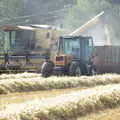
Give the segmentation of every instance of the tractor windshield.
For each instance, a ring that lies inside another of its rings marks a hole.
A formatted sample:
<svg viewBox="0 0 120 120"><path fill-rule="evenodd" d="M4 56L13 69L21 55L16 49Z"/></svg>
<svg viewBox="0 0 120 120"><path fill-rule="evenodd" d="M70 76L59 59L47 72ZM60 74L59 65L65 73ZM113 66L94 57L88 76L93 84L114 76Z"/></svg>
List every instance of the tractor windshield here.
<svg viewBox="0 0 120 120"><path fill-rule="evenodd" d="M93 42L91 37L72 37L68 38L64 38L60 39L59 50L60 53L63 53L67 55L71 55L75 58L81 58L85 60L87 60L89 58L93 48Z"/></svg>
<svg viewBox="0 0 120 120"><path fill-rule="evenodd" d="M70 55L77 57L81 58L80 57L80 43L79 39L74 39L71 38L67 39L65 41L65 38L63 42L64 48L64 53Z"/></svg>
<svg viewBox="0 0 120 120"><path fill-rule="evenodd" d="M33 31L29 31L23 30L22 31L18 30L10 30L8 31L4 31L4 49L8 51L9 50L29 50L34 48L34 35Z"/></svg>

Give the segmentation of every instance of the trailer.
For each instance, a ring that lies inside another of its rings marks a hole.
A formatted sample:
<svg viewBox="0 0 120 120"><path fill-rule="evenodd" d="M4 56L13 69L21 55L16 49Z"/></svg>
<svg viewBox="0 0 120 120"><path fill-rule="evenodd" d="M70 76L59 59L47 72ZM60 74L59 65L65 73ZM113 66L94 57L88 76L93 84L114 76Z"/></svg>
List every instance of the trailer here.
<svg viewBox="0 0 120 120"><path fill-rule="evenodd" d="M92 55L92 60L94 67L98 74L99 73L120 73L120 46L114 46L110 45L112 46L96 46L94 47L94 51Z"/></svg>

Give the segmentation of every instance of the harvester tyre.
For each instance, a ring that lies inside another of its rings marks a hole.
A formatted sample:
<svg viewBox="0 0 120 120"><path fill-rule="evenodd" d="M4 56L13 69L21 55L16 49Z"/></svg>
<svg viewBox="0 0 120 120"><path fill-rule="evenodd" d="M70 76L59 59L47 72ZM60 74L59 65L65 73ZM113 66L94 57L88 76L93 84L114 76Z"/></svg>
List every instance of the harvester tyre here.
<svg viewBox="0 0 120 120"><path fill-rule="evenodd" d="M45 62L42 64L41 71L41 76L44 77L49 77L52 73L53 64L49 62Z"/></svg>
<svg viewBox="0 0 120 120"><path fill-rule="evenodd" d="M71 65L69 67L69 75L72 76L81 76L82 74L81 68L79 64L77 63L71 63Z"/></svg>

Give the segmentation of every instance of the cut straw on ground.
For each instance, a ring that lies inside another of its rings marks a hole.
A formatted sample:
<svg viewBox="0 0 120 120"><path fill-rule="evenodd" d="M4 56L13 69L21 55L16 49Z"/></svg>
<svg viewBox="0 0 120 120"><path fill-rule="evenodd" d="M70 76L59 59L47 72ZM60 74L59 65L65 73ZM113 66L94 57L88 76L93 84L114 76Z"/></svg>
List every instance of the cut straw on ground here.
<svg viewBox="0 0 120 120"><path fill-rule="evenodd" d="M4 74L0 75L0 80L14 79L21 78L30 78L39 77L41 75L39 74L35 73L37 74L33 73L29 73L25 72L25 73L11 74Z"/></svg>
<svg viewBox="0 0 120 120"><path fill-rule="evenodd" d="M114 108L120 105L120 84L116 85L113 85L101 86L89 89L76 92L71 92L73 93L61 95L53 98L49 98L40 100L36 100L28 102L25 103L20 105L21 107L22 108L18 108L14 109L16 110L10 111L9 110L3 113L1 113L1 117L0 118L2 118L6 120L12 120L10 119L17 120L76 120L79 116L79 118L86 115L90 113L96 112L96 111L105 109L110 108Z"/></svg>
<svg viewBox="0 0 120 120"><path fill-rule="evenodd" d="M35 74L36 76L37 77L34 77L30 78L30 76L27 78L20 77L18 78L11 78L4 80L0 80L0 94L5 94L15 92L21 92L38 91L43 90L60 89L70 88L81 87L92 87L100 85L106 85L111 84L120 83L120 75L114 74L108 74L95 76L89 77L91 76L74 77L67 77L69 76L63 77L55 77L43 78ZM33 77L34 75L34 74L32 75Z"/></svg>

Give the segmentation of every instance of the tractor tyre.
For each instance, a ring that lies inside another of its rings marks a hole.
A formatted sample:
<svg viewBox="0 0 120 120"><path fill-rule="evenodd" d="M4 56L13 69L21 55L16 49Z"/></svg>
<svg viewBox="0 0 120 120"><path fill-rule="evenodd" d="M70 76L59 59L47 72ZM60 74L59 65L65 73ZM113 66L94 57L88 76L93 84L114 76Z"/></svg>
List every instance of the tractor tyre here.
<svg viewBox="0 0 120 120"><path fill-rule="evenodd" d="M49 77L52 73L53 64L49 62L44 62L41 67L41 76L44 77Z"/></svg>
<svg viewBox="0 0 120 120"><path fill-rule="evenodd" d="M72 76L81 76L82 74L82 73L81 69L80 64L76 63L72 63L69 67L69 75Z"/></svg>
<svg viewBox="0 0 120 120"><path fill-rule="evenodd" d="M97 71L93 66L90 71L90 74L88 75L97 75L99 73Z"/></svg>

